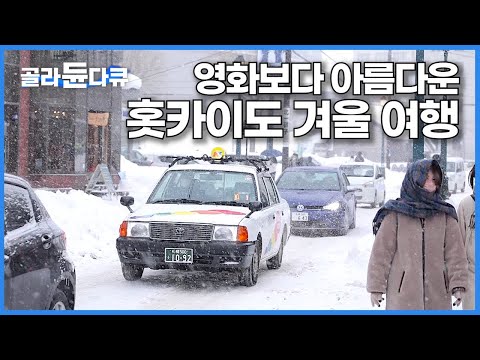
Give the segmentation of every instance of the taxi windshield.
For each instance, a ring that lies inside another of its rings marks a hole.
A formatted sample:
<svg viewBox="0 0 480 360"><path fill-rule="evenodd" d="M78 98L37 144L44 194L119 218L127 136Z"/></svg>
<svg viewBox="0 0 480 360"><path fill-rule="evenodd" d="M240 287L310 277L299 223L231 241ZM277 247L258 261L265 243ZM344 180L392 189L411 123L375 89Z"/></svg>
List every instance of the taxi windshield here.
<svg viewBox="0 0 480 360"><path fill-rule="evenodd" d="M227 171L207 170L172 170L165 173L165 174L159 182L147 201L147 203L194 203L199 204L204 203L209 204L242 205L258 200L254 176L248 173Z"/></svg>

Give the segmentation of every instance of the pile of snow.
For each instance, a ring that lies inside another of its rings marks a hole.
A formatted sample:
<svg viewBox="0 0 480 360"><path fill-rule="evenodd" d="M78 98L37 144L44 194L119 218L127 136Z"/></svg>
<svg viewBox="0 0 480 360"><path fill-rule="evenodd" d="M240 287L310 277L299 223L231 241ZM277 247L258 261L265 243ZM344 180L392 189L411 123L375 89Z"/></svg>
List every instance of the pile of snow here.
<svg viewBox="0 0 480 360"><path fill-rule="evenodd" d="M121 175L122 179L119 185L118 189L124 191L128 191L130 196L135 197L135 205L139 205L145 203L148 197L156 185L167 168L166 167L148 166L140 166L127 160L125 157L121 156L121 165L122 173Z"/></svg>
<svg viewBox="0 0 480 360"><path fill-rule="evenodd" d="M54 192L43 190L36 190L36 193L47 209L53 220L65 231L67 240L67 249L75 264L96 259L108 257L117 257L115 246L115 241L118 236L119 226L128 213L128 209L120 205L118 201L105 199L92 195L87 194L79 190L73 190L68 193L58 191Z"/></svg>
<svg viewBox="0 0 480 360"><path fill-rule="evenodd" d="M115 241L119 234L119 226L129 213L128 209L120 204L120 196L114 196L110 199L87 194L79 190L72 190L68 193L59 191L54 192L39 189L35 191L47 209L53 220L65 231L67 239L67 249L75 264L90 262L95 259L118 258L115 245ZM119 185L119 190L128 191L135 199L134 209L140 206L145 202L166 168L150 166L139 166L127 160L121 156L122 179Z"/></svg>

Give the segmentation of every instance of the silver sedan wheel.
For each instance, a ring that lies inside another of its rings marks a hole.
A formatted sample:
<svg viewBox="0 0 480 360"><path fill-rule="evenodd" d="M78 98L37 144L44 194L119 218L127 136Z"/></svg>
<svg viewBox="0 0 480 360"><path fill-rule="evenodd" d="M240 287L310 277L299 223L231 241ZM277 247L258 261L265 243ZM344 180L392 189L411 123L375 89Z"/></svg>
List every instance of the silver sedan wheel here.
<svg viewBox="0 0 480 360"><path fill-rule="evenodd" d="M56 302L52 308L52 310L66 310L65 304L63 302L59 301L60 302Z"/></svg>

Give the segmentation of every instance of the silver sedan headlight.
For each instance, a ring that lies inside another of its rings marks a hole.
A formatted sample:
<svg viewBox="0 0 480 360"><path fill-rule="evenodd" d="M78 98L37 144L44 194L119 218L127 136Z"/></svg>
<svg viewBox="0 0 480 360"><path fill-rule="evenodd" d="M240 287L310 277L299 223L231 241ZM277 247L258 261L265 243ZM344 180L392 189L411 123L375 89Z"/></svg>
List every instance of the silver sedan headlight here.
<svg viewBox="0 0 480 360"><path fill-rule="evenodd" d="M336 201L336 202L331 203L323 207L323 209L332 211L336 211L340 209L341 207L340 202Z"/></svg>

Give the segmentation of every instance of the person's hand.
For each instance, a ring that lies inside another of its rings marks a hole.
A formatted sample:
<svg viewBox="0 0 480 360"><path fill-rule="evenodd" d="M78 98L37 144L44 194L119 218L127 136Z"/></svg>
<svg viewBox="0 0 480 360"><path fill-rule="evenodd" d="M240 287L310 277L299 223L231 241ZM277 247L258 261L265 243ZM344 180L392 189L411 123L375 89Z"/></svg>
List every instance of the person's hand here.
<svg viewBox="0 0 480 360"><path fill-rule="evenodd" d="M374 292L372 293L371 294L371 301L373 308L376 304L376 306L380 307L380 304L383 299L384 301L383 294L378 292Z"/></svg>
<svg viewBox="0 0 480 360"><path fill-rule="evenodd" d="M453 306L457 306L457 307L461 304L463 296L464 296L464 292L465 292L463 288L459 288L458 290L454 291L453 295L456 299L454 303L453 302Z"/></svg>

